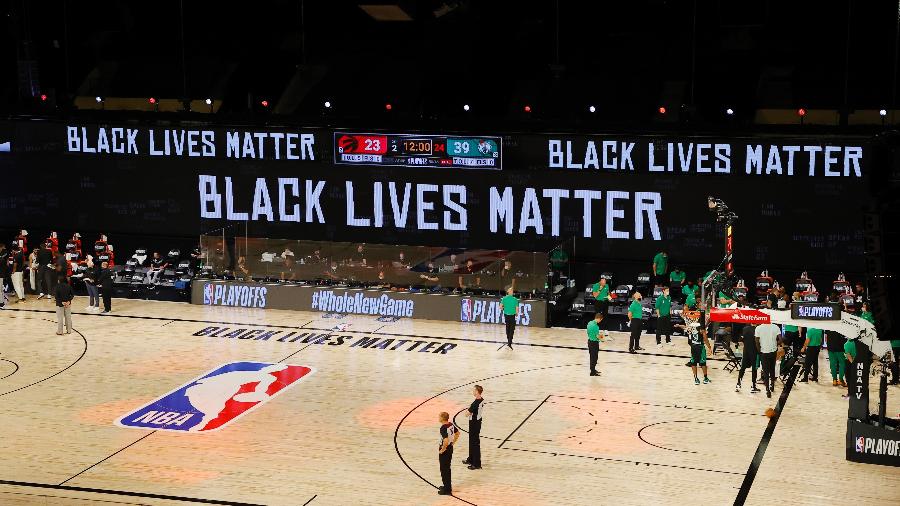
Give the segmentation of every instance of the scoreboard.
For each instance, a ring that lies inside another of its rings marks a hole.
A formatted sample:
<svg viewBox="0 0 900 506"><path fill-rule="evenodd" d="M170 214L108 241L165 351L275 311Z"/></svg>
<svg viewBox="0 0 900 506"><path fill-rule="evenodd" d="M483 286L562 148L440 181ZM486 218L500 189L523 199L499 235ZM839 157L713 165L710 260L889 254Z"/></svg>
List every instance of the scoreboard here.
<svg viewBox="0 0 900 506"><path fill-rule="evenodd" d="M453 136L437 135L362 133L334 132L334 163L342 164L440 167L474 169L501 169L501 137Z"/></svg>

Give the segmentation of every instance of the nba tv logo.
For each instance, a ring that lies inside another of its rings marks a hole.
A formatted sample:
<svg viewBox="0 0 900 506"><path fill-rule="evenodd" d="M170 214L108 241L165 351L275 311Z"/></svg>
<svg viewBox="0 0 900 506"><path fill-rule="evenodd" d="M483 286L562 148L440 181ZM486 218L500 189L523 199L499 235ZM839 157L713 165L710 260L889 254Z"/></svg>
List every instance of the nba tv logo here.
<svg viewBox="0 0 900 506"><path fill-rule="evenodd" d="M233 362L224 364L183 385L117 420L116 424L124 427L187 432L207 432L220 429L279 395L313 372L312 368L306 366L252 362Z"/></svg>

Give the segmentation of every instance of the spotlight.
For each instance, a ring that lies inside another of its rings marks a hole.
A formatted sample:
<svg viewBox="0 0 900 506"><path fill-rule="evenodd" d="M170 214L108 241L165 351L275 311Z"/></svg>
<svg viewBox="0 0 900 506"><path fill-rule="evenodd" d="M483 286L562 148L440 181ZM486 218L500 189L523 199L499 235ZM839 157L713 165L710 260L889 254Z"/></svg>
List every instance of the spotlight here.
<svg viewBox="0 0 900 506"><path fill-rule="evenodd" d="M46 101L47 99L47 95L45 94L41 94L40 96L40 100L42 101Z"/></svg>
<svg viewBox="0 0 900 506"><path fill-rule="evenodd" d="M524 112L529 113L530 113L532 109L531 109L530 105L525 105L524 108Z"/></svg>
<svg viewBox="0 0 900 506"><path fill-rule="evenodd" d="M879 111L879 115L883 117L885 117L887 115L887 111L884 109L880 109ZM42 96L43 98L43 95Z"/></svg>
<svg viewBox="0 0 900 506"><path fill-rule="evenodd" d="M211 98L207 98L206 100L205 98L205 104L208 105L212 105L213 102Z"/></svg>
<svg viewBox="0 0 900 506"><path fill-rule="evenodd" d="M464 104L463 106L463 110L465 111L469 111L470 110L470 106L468 104Z"/></svg>
<svg viewBox="0 0 900 506"><path fill-rule="evenodd" d="M260 104L262 107L266 108L269 106L269 102L265 99L261 101Z"/></svg>
<svg viewBox="0 0 900 506"><path fill-rule="evenodd" d="M97 103L101 103L103 102L103 98L101 96L97 96L96 95L95 100Z"/></svg>
<svg viewBox="0 0 900 506"><path fill-rule="evenodd" d="M797 111L798 116L802 117L805 116L807 111L806 112L805 108L799 108Z"/></svg>
<svg viewBox="0 0 900 506"><path fill-rule="evenodd" d="M666 114L667 111L665 107L663 106L662 106L658 108L658 112L663 115Z"/></svg>
<svg viewBox="0 0 900 506"><path fill-rule="evenodd" d="M727 108L725 111L726 115L731 116L734 114L734 110L731 108Z"/></svg>
<svg viewBox="0 0 900 506"><path fill-rule="evenodd" d="M148 100L148 101L151 105L155 105L157 102L157 101L154 97L150 97Z"/></svg>
<svg viewBox="0 0 900 506"><path fill-rule="evenodd" d="M590 105L588 109L590 113L595 113L596 111L596 107L594 105Z"/></svg>
<svg viewBox="0 0 900 506"><path fill-rule="evenodd" d="M323 104L326 109L330 109L332 105L330 101L325 101L324 104Z"/></svg>
<svg viewBox="0 0 900 506"><path fill-rule="evenodd" d="M388 103L386 105L385 103L385 108L387 111L391 111L392 109L392 104Z"/></svg>

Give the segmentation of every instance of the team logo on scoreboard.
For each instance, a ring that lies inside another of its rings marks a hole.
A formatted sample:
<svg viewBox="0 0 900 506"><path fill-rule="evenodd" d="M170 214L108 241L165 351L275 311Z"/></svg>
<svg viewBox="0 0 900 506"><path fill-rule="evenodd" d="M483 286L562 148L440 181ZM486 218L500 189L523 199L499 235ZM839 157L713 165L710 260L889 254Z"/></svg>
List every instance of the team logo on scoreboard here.
<svg viewBox="0 0 900 506"><path fill-rule="evenodd" d="M284 392L312 373L313 369L307 366L253 362L233 362L224 364L185 384L117 420L116 424L124 427L186 432L207 432L220 429Z"/></svg>
<svg viewBox="0 0 900 506"><path fill-rule="evenodd" d="M357 152L359 145L357 138L354 136L342 135L338 140L337 144L339 149L341 153L353 153Z"/></svg>

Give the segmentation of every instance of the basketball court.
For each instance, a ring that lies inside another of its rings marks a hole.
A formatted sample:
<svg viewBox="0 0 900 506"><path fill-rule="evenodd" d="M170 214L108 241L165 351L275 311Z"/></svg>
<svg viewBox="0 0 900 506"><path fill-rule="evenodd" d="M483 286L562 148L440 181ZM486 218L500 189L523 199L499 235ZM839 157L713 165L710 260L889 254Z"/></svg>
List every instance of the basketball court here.
<svg viewBox="0 0 900 506"><path fill-rule="evenodd" d="M695 386L685 362L689 353L684 338L676 337L674 346L657 349L652 335L643 336L644 354L627 354L627 334L614 333L614 342L602 344L599 378L589 377L583 331L552 328L519 328L513 352L502 348L503 326L339 315L326 313L210 307L164 302L116 300L112 315L75 314L73 334L56 336L52 302L32 300L0 313L3 342L0 352L0 422L4 436L0 445L0 502L6 504L280 504L290 505L617 504L730 504L745 497L748 504L764 504L789 496L796 505L851 501L857 504L892 504L900 498L900 469L847 462L844 458L845 399L828 381L827 362L822 361L820 384L777 385L783 412L772 421L763 414L780 399L749 393L749 378L742 393L734 393L735 374L722 371L723 361L710 361L712 384ZM210 431L168 430L174 425L143 418L148 428L126 426L131 412L232 361L274 364L273 371L302 365L303 377L227 424ZM438 413L448 411L463 431L453 458L454 497L438 496ZM460 462L468 455L465 413L474 383L484 386L483 470L470 471ZM900 411L895 394L887 413Z"/></svg>

